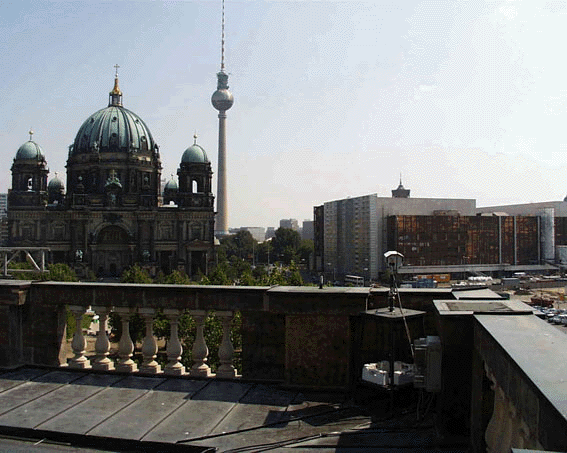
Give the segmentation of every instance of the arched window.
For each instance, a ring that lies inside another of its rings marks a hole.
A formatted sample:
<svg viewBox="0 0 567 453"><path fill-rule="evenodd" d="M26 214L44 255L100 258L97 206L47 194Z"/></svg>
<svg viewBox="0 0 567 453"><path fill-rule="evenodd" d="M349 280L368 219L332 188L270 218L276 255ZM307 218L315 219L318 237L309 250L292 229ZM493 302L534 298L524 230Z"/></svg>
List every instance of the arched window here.
<svg viewBox="0 0 567 453"><path fill-rule="evenodd" d="M191 192L194 193L198 193L199 191L198 182L196 180L192 180L192 188Z"/></svg>

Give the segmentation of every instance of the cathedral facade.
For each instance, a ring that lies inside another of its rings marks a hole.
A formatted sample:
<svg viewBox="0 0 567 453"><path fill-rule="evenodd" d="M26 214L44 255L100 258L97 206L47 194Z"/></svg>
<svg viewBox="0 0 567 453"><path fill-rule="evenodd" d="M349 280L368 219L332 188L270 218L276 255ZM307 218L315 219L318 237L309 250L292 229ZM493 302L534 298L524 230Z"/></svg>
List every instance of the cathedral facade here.
<svg viewBox="0 0 567 453"><path fill-rule="evenodd" d="M48 183L49 171L44 153L32 137L18 149L12 165L12 187L8 195L9 246L46 247L50 249L50 261L72 263L90 268L97 276L118 276L123 270L136 263L167 271L182 269L190 276L207 273L214 257L214 197L212 191L212 169L206 153L195 141L182 155L176 180L172 178L161 191L161 165L159 148L143 120L123 106L117 75L106 107L96 112L82 123L68 154L66 186L56 174Z"/></svg>

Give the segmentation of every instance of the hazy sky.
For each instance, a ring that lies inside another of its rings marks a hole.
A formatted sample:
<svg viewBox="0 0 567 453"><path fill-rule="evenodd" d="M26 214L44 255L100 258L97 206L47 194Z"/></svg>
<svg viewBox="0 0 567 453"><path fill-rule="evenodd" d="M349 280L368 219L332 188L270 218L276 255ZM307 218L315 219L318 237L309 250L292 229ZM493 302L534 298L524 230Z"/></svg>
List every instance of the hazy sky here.
<svg viewBox="0 0 567 453"><path fill-rule="evenodd" d="M567 2L560 0L334 1L226 1L226 63L235 104L227 113L229 226L277 226L282 218L312 219L313 206L330 200L373 193L389 197L401 174L413 197L476 198L478 206L563 199L567 193L567 97L563 48L567 37ZM10 187L10 167L18 147L27 140L30 126L35 132L34 139L43 147L51 173L64 174L68 148L85 118L107 105L116 63L121 66L119 72L125 107L139 115L147 124L160 147L164 178L176 172L182 153L192 142L195 129L217 172L217 113L210 103L220 65L221 0L164 2L152 1L0 1L0 135L4 158L0 173L0 192Z"/></svg>

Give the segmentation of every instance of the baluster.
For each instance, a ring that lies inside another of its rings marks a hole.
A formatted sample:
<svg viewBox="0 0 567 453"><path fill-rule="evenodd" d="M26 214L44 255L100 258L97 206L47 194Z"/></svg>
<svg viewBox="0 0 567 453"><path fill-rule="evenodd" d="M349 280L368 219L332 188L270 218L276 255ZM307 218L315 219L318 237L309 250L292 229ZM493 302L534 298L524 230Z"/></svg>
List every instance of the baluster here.
<svg viewBox="0 0 567 453"><path fill-rule="evenodd" d="M231 339L231 334L230 329L233 316L233 312L229 311L220 311L215 314L221 319L223 332L221 344L219 348L219 355L220 365L215 376L222 378L233 378L237 376L237 371L233 365L234 348Z"/></svg>
<svg viewBox="0 0 567 453"><path fill-rule="evenodd" d="M211 375L210 367L206 364L209 351L204 338L204 324L207 312L203 310L195 310L189 312L194 318L196 325L196 336L192 351L193 361L194 363L190 371L190 376L196 376L207 377Z"/></svg>
<svg viewBox="0 0 567 453"><path fill-rule="evenodd" d="M164 314L170 322L170 337L167 346L167 352L168 362L165 368L165 374L174 375L181 375L185 374L185 367L181 364L180 360L183 352L183 348L178 335L178 325L180 316L183 314L183 310L171 309L164 309Z"/></svg>
<svg viewBox="0 0 567 453"><path fill-rule="evenodd" d="M154 317L157 310L150 308L142 308L138 311L145 321L146 331L142 346L143 363L140 368L140 371L145 373L156 374L161 373L161 367L155 359L158 349L157 342L153 332Z"/></svg>
<svg viewBox="0 0 567 453"><path fill-rule="evenodd" d="M112 309L111 307L99 306L93 306L92 308L99 317L99 329L97 333L97 338L95 344L95 350L96 354L94 362L92 366L93 369L107 371L114 370L114 362L108 357L110 349L110 342L107 334L108 316Z"/></svg>
<svg viewBox="0 0 567 453"><path fill-rule="evenodd" d="M73 368L84 369L91 368L90 362L85 355L87 343L82 331L82 322L83 316L86 312L86 308L82 306L75 306L73 305L68 308L73 313L76 324L76 328L71 345L74 355L74 356L69 362L69 367Z"/></svg>
<svg viewBox="0 0 567 453"><path fill-rule="evenodd" d="M134 313L134 309L127 307L115 307L115 311L121 316L122 334L119 343L119 356L118 363L116 366L116 370L122 372L134 372L138 370L137 365L131 358L134 351L134 345L130 336L129 327L130 320Z"/></svg>

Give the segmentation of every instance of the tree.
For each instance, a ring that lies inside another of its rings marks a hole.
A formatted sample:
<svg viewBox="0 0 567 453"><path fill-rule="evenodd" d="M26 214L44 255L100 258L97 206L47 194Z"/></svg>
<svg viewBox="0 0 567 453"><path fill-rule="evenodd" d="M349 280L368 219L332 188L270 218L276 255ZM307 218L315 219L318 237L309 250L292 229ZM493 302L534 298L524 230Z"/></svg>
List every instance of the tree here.
<svg viewBox="0 0 567 453"><path fill-rule="evenodd" d="M22 280L32 280L51 281L72 282L79 281L79 280L74 270L64 263L52 264L48 266L48 272L41 273L33 272L30 263L10 263L10 268L19 269L29 269L31 272L16 272L12 274L15 279Z"/></svg>
<svg viewBox="0 0 567 453"><path fill-rule="evenodd" d="M58 263L49 266L49 271L42 280L47 280L65 282L75 282L79 280L74 270L70 268L67 264L63 263Z"/></svg>
<svg viewBox="0 0 567 453"><path fill-rule="evenodd" d="M274 261L281 261L285 264L289 264L293 261L297 261L299 248L301 243L301 238L298 232L292 229L280 227L275 231L275 235L272 240L272 244L275 258Z"/></svg>
<svg viewBox="0 0 567 453"><path fill-rule="evenodd" d="M298 252L299 257L302 264L308 265L311 256L314 252L314 244L313 240L309 239L302 239Z"/></svg>
<svg viewBox="0 0 567 453"><path fill-rule="evenodd" d="M231 285L232 281L227 274L228 263L226 261L218 264L211 272L210 271L208 276L203 277L200 282L201 285Z"/></svg>
<svg viewBox="0 0 567 453"><path fill-rule="evenodd" d="M300 274L299 269L296 264L292 262L288 271L288 276L287 280L289 285L292 286L302 286L303 284L303 280Z"/></svg>
<svg viewBox="0 0 567 453"><path fill-rule="evenodd" d="M121 283L153 283L153 281L146 270L142 269L137 263L124 271L121 276Z"/></svg>
<svg viewBox="0 0 567 453"><path fill-rule="evenodd" d="M188 275L183 272L174 269L171 273L164 277L161 283L165 284L186 285L190 285L192 282Z"/></svg>
<svg viewBox="0 0 567 453"><path fill-rule="evenodd" d="M255 240L249 231L245 230L239 230L236 234L223 237L220 241L221 245L219 248L220 254L218 255L221 261L223 255L230 260L232 256L247 260L253 261L253 255L255 247Z"/></svg>
<svg viewBox="0 0 567 453"><path fill-rule="evenodd" d="M257 258L257 263L269 264L274 261L274 257L273 250L272 241L273 240L269 239L257 245L256 252Z"/></svg>

